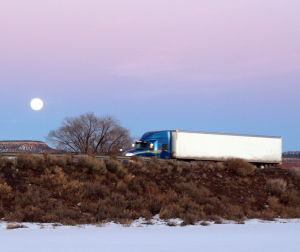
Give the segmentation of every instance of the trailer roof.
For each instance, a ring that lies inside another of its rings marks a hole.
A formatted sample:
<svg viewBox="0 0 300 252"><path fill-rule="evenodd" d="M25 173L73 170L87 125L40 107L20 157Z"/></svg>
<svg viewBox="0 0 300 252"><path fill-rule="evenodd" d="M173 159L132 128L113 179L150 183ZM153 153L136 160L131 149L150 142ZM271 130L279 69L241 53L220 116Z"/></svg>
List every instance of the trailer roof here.
<svg viewBox="0 0 300 252"><path fill-rule="evenodd" d="M274 138L282 139L282 137L280 136L272 136L256 135L240 134L223 133L213 132L209 132L193 131L177 130L160 130L163 131L177 132L194 133L210 134L219 135L226 135L239 136L256 137ZM155 132L161 132L159 131L152 131Z"/></svg>

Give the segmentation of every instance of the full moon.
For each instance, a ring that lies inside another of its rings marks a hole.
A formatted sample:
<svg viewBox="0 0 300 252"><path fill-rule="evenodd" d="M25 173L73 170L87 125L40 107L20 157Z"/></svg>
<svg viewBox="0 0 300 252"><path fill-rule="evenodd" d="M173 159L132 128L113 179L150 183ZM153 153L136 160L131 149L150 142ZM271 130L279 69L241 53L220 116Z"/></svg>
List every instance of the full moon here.
<svg viewBox="0 0 300 252"><path fill-rule="evenodd" d="M31 102L30 104L32 109L35 110L40 110L43 106L43 102L42 100L38 98L34 98Z"/></svg>

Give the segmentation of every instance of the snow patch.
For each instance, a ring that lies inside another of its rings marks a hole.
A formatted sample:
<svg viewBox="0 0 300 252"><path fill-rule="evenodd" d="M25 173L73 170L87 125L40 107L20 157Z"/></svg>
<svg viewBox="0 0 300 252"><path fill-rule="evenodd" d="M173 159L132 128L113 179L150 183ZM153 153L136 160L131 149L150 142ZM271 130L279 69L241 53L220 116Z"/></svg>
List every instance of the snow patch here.
<svg viewBox="0 0 300 252"><path fill-rule="evenodd" d="M256 219L250 220L246 220L243 225L239 225L232 221L223 221L228 224L215 224L211 221L208 226L197 225L180 227L182 220L178 219L166 220L162 220L158 216L154 216L150 221L141 218L132 222L130 226L111 222L103 223L105 225L85 225L67 226L56 223L14 223L28 227L17 229L5 229L9 223L5 222L0 222L0 248L2 252L27 251L34 252L41 251L45 252L60 251L70 251L74 252L89 251L128 251L132 252L151 251L170 251L174 252L185 251L193 252L200 251L222 251L226 252L241 251L265 251L280 252L285 251L294 252L299 251L300 245L300 219L277 219L274 221L265 221ZM170 221L177 225L169 226Z"/></svg>

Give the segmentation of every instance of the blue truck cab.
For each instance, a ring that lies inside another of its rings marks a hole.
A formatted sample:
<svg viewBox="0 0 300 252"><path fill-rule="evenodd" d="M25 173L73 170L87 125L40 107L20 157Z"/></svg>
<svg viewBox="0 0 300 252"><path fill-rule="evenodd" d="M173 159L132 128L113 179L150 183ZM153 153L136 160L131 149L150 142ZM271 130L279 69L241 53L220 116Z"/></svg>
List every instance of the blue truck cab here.
<svg viewBox="0 0 300 252"><path fill-rule="evenodd" d="M141 137L139 141L134 142L133 147L134 148L125 152L124 153L125 156L136 156L149 157L156 156L159 158L171 158L171 131L151 131L146 133Z"/></svg>

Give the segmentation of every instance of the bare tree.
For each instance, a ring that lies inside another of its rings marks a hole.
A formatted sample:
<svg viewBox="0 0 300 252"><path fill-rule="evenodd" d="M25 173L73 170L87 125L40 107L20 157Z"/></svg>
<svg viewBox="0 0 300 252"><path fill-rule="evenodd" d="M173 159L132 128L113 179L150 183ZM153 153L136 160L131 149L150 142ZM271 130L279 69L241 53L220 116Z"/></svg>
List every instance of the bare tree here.
<svg viewBox="0 0 300 252"><path fill-rule="evenodd" d="M82 153L105 154L116 154L121 149L125 150L130 148L132 141L129 130L121 126L119 121L114 117L110 115L100 117L96 117L93 112L89 112L76 117L67 117L62 121L62 126L55 130L51 130L46 138L46 140L55 146L56 148L70 152Z"/></svg>

